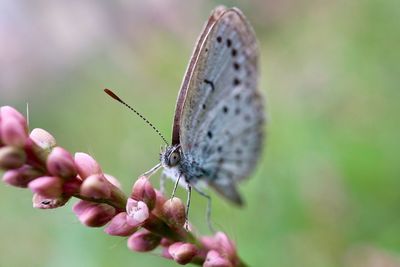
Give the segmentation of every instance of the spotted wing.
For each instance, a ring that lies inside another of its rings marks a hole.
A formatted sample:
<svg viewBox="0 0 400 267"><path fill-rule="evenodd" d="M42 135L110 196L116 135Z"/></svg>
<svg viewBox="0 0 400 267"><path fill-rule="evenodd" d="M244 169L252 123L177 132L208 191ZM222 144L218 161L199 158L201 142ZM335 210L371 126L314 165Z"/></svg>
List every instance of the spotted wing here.
<svg viewBox="0 0 400 267"><path fill-rule="evenodd" d="M173 136L173 144L180 143L183 153L189 160L198 164L205 174L202 179L228 199L238 204L243 203L235 187L236 182L246 178L254 168L261 151L263 136L263 108L262 99L257 89L258 79L258 48L254 32L241 11L235 8L227 9L219 6L212 14L199 40L185 76L178 100L175 114ZM186 177L190 180L194 177Z"/></svg>

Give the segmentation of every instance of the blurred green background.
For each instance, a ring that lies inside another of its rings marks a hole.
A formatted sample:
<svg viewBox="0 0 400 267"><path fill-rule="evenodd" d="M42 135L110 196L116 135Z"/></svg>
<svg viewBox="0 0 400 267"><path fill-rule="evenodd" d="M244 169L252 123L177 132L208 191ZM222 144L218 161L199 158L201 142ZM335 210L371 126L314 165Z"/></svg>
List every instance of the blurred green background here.
<svg viewBox="0 0 400 267"><path fill-rule="evenodd" d="M213 218L219 229L226 231L237 242L240 255L251 266L342 266L357 267L400 266L400 166L399 162L400 94L400 4L399 0L325 1L288 0L220 1L93 1L26 1L2 0L0 4L0 105L11 105L25 113L25 103L30 102L30 128L41 127L52 133L61 145L73 152L82 151L95 156L105 171L119 177L127 194L136 177L157 163L161 140L148 126L121 106L111 101L101 90L105 87L112 88L149 118L169 139L176 96L195 41L212 8L218 4L240 7L254 26L261 45L261 87L267 97L269 118L268 138L264 155L254 175L240 187L248 205L240 210L214 196ZM159 258L156 253L136 254L127 249L125 239L107 236L101 229L90 229L82 226L71 211L71 203L64 208L50 211L35 210L31 206L31 192L0 185L0 266L175 266L172 262ZM204 217L205 199L194 195L190 218L203 234L208 234ZM179 189L179 195L185 197L185 190Z"/></svg>

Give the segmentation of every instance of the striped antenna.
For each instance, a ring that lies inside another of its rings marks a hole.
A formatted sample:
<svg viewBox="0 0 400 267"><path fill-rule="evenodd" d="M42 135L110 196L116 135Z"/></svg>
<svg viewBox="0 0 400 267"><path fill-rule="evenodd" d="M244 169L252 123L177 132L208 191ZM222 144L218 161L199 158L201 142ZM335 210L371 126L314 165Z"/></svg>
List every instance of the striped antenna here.
<svg viewBox="0 0 400 267"><path fill-rule="evenodd" d="M106 93L115 100L119 102L128 108L132 111L142 119L150 126L151 126L154 131L160 136L167 146L169 146L169 145L165 138L157 128L146 118L133 108L125 102L113 92L109 89L105 88L104 91Z"/></svg>

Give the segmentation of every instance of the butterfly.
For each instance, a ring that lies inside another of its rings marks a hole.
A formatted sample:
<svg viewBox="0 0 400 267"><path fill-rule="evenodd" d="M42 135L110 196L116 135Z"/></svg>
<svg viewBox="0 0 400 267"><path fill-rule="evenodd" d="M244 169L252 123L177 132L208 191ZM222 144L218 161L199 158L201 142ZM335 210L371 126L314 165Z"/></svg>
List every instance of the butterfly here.
<svg viewBox="0 0 400 267"><path fill-rule="evenodd" d="M210 200L209 196L200 189L199 184L204 183L234 204L243 205L243 201L236 187L237 183L247 178L255 167L261 153L264 137L264 110L263 99L258 88L258 64L259 56L258 45L254 31L242 12L237 8L227 8L223 6L219 6L213 10L200 35L191 58L178 95L173 123L172 143L165 148L160 155L160 163L144 174L149 176L161 167L164 169L163 173L176 181L174 193L179 182L187 187L189 194L188 201L190 201L190 193L192 188ZM110 91L106 92L128 107L130 107ZM155 127L134 110L140 116L150 124L167 143L165 139Z"/></svg>

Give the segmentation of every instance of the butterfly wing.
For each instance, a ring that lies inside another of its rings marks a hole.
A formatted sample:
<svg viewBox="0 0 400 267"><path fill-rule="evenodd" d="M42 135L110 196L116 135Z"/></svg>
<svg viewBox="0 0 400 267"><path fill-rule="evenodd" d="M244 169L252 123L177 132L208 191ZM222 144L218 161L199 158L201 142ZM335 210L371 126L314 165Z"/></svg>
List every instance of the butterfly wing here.
<svg viewBox="0 0 400 267"><path fill-rule="evenodd" d="M257 89L258 79L258 48L254 32L241 11L235 8L227 9L222 6L214 10L199 39L192 57L179 94L175 113L173 133L173 144L180 144L184 155L191 161L196 163L206 173L202 179L228 199L238 204L243 203L235 187L236 181L245 179L254 168L262 148L264 115L262 99Z"/></svg>
<svg viewBox="0 0 400 267"><path fill-rule="evenodd" d="M179 92L178 97L176 104L175 113L173 124L172 141L172 145L180 144L180 129L182 113L187 93L188 93L189 85L195 69L203 44L205 40L208 35L210 30L215 24L218 19L227 9L223 6L219 6L213 10L211 15L205 25L201 34L198 39L187 69Z"/></svg>

